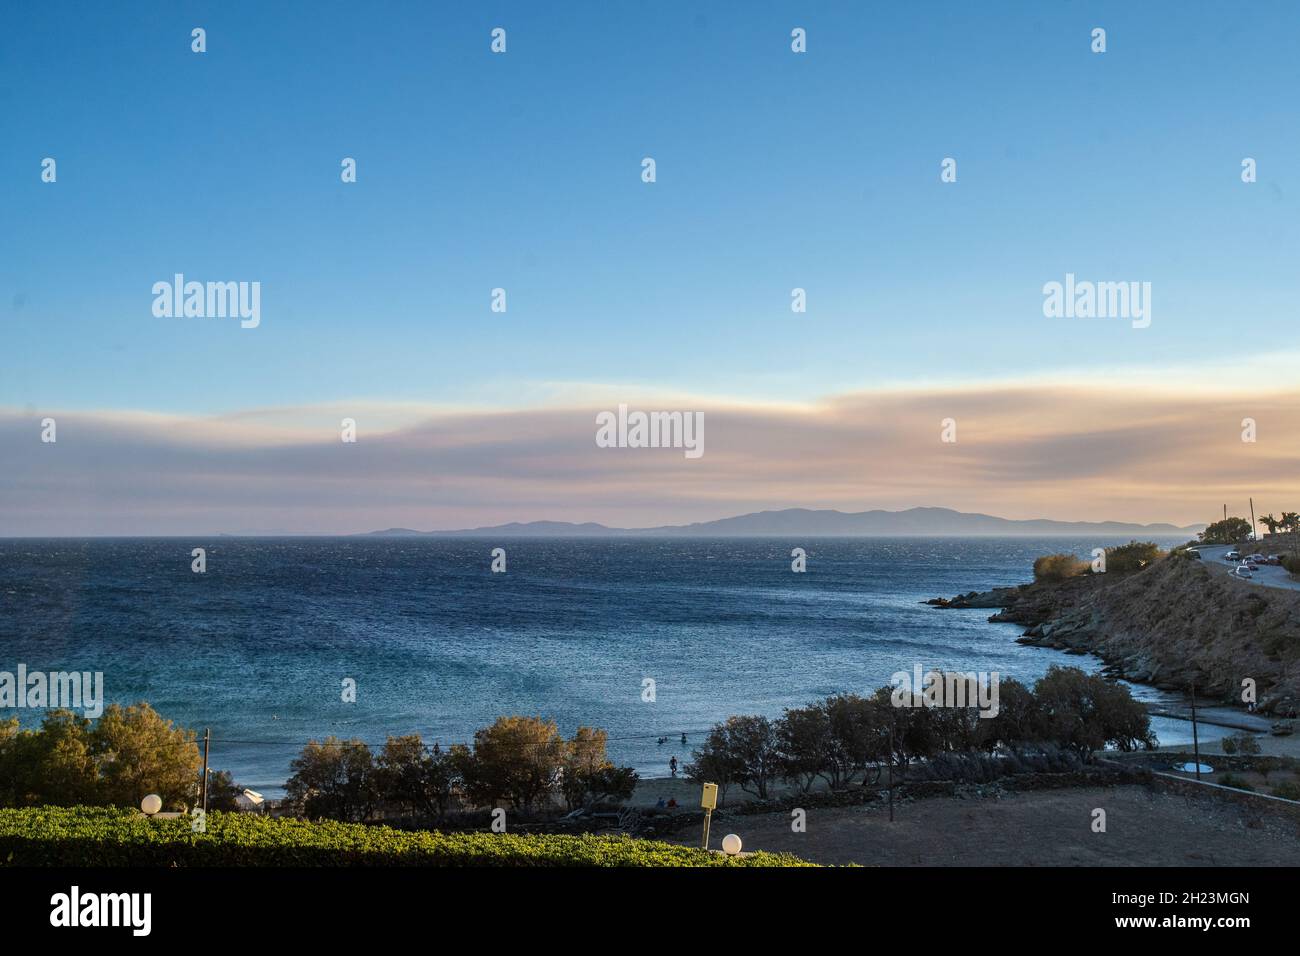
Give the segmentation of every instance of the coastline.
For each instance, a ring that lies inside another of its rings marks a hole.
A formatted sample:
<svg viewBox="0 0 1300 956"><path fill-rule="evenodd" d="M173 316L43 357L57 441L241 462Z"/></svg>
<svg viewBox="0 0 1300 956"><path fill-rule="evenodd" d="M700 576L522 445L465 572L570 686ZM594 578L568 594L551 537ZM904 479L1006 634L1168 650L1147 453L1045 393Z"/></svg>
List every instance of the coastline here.
<svg viewBox="0 0 1300 956"><path fill-rule="evenodd" d="M1256 588L1213 575L1198 561L1175 554L1159 559L1141 570L1123 575L1082 574L1052 582L1039 581L923 602L937 609L993 609L989 623L1014 623L1025 628L1016 643L1062 651L1066 655L1091 655L1102 661L1104 675L1184 696L1183 708L1151 710L1154 715L1189 720L1192 689L1198 697L1198 722L1258 733L1290 734L1300 706L1300 597L1295 592ZM1247 685L1258 693L1255 713L1241 702Z"/></svg>

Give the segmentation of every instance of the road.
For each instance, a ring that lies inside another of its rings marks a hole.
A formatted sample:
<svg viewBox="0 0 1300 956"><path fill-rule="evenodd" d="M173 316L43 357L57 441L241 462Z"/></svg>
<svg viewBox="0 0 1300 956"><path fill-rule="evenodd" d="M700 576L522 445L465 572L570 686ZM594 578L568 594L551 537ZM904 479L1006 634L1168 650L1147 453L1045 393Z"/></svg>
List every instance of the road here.
<svg viewBox="0 0 1300 956"><path fill-rule="evenodd" d="M1241 580L1241 585L1256 585L1296 591L1300 591L1300 580L1294 579L1282 566L1260 565L1258 570L1249 581ZM1207 566L1211 573L1228 574L1237 562L1226 562L1223 557L1232 548L1228 546L1200 546L1196 549L1201 552L1203 563Z"/></svg>

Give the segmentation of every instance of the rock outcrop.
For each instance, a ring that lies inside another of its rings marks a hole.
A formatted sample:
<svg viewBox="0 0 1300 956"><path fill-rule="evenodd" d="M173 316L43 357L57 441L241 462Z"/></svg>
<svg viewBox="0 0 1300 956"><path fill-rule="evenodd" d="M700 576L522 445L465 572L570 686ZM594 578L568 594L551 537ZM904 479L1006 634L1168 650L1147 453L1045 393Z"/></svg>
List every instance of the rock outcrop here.
<svg viewBox="0 0 1300 956"><path fill-rule="evenodd" d="M1106 673L1169 690L1185 691L1194 684L1199 695L1240 705L1244 680L1254 680L1260 711L1290 718L1300 712L1300 593L1254 586L1211 573L1199 562L1174 555L1130 575L1081 575L1056 583L1037 583L961 596L936 607L1001 607L989 620L1021 624L1026 628L1019 642L1079 654L1094 653L1106 661Z"/></svg>

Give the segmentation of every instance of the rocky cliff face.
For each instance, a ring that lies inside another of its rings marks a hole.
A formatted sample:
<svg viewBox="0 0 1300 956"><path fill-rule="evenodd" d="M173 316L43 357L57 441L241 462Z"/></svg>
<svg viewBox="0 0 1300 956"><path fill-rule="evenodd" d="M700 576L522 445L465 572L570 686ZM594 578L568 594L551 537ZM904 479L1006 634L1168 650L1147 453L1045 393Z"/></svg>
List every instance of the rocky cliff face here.
<svg viewBox="0 0 1300 956"><path fill-rule="evenodd" d="M982 607L981 599L995 599L1003 609L989 620L1021 623L1028 627L1020 641L1078 654L1095 653L1106 662L1109 674L1167 689L1185 691L1194 683L1199 695L1240 705L1243 679L1255 680L1260 711L1292 717L1300 710L1300 593L1256 586L1209 573L1201 563L1174 555L1131 575L1084 575L1056 584L1036 584L955 599L946 606Z"/></svg>

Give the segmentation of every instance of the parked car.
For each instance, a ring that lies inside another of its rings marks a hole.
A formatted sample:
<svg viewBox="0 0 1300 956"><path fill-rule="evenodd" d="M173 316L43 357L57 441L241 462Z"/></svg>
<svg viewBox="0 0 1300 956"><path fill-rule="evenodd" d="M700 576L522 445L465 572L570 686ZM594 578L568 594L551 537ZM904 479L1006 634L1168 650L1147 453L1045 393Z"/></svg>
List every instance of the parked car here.
<svg viewBox="0 0 1300 956"><path fill-rule="evenodd" d="M1223 557L1227 561L1239 561L1241 556L1237 550L1231 550Z"/></svg>
<svg viewBox="0 0 1300 956"><path fill-rule="evenodd" d="M1245 566L1249 571L1254 572L1259 570L1259 565L1252 561L1245 562Z"/></svg>
<svg viewBox="0 0 1300 956"><path fill-rule="evenodd" d="M1252 575L1248 568L1243 565L1233 568L1230 572L1230 576L1243 579L1248 579L1252 578Z"/></svg>
<svg viewBox="0 0 1300 956"><path fill-rule="evenodd" d="M1185 552L1189 557L1196 560L1202 560L1202 555L1200 551L1196 549L1188 548Z"/></svg>

